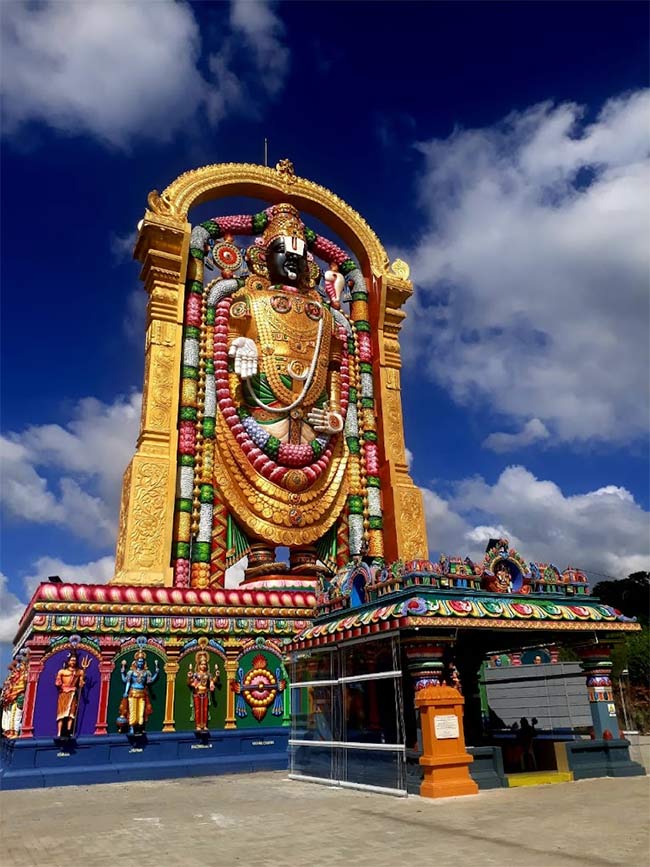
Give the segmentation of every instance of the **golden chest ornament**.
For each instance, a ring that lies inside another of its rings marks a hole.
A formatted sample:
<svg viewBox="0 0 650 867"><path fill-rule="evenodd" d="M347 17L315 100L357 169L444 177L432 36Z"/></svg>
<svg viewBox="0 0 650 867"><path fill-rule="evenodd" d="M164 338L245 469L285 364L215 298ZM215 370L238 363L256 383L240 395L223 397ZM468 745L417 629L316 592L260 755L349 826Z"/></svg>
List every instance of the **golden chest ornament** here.
<svg viewBox="0 0 650 867"><path fill-rule="evenodd" d="M303 394L298 404L309 408L320 398L326 386L334 323L331 314L315 299L294 294L271 290L259 291L250 297L251 327L249 334L259 345L259 371L265 375L278 402L288 406L295 405L296 397ZM288 377L291 381L290 387L283 378Z"/></svg>

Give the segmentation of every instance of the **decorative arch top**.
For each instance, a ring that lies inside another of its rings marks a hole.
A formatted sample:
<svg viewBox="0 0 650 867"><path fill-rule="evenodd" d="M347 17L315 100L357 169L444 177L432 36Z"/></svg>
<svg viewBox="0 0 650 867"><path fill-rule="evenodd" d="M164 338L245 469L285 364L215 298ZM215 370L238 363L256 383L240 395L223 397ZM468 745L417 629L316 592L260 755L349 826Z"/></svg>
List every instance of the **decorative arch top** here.
<svg viewBox="0 0 650 867"><path fill-rule="evenodd" d="M299 210L303 210L320 220L335 232L348 246L363 268L378 277L388 272L389 262L386 252L374 231L358 213L339 197L324 187L294 174L292 164L284 159L274 168L242 163L214 164L183 173L160 194L154 191L149 195L148 208L155 213L186 221L190 209L207 201L233 195L243 195L265 200L272 204L287 200Z"/></svg>

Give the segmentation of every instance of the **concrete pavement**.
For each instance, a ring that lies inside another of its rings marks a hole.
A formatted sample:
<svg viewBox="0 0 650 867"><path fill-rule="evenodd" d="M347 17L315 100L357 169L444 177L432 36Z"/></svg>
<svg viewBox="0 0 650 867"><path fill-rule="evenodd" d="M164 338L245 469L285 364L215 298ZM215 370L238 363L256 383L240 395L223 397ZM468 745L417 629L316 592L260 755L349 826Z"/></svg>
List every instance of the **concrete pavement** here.
<svg viewBox="0 0 650 867"><path fill-rule="evenodd" d="M72 867L78 863L91 867L226 867L230 865L336 867L426 867L602 867L650 864L648 826L650 795L649 778L603 779L527 788L485 791L476 796L433 801L416 797L405 799L291 781L281 772L168 781L72 787L0 793L1 838L0 863L4 867Z"/></svg>

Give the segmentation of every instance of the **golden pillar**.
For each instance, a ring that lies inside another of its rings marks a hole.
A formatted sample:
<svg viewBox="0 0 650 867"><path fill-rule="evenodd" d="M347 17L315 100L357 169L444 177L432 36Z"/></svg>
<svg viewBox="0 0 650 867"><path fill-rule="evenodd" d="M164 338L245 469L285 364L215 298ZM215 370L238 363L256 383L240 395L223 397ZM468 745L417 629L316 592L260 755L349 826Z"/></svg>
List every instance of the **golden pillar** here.
<svg viewBox="0 0 650 867"><path fill-rule="evenodd" d="M178 658L179 652L179 648L169 648L167 651L167 662L165 663L164 670L167 677L166 686L165 720L164 718L162 732L171 732L175 731L175 718L174 709L176 678L179 668Z"/></svg>
<svg viewBox="0 0 650 867"><path fill-rule="evenodd" d="M140 430L135 454L124 475L116 556L116 573L111 583L172 586L171 554L176 475L177 421L181 367L184 288L191 227L185 220L174 215L147 210L140 226L135 256L143 265L141 276L148 296L145 345L145 366ZM158 212L166 210L157 199L150 197L150 205L157 205Z"/></svg>
<svg viewBox="0 0 650 867"><path fill-rule="evenodd" d="M238 665L238 651L226 650L226 656L225 667L227 684L226 691L226 708L225 729L236 729L235 704L235 694L233 686L236 681L236 676Z"/></svg>
<svg viewBox="0 0 650 867"><path fill-rule="evenodd" d="M372 321L377 330L378 346L374 363L375 381L378 385L378 427L384 452L381 463L381 475L384 518L384 534L385 556L388 562L399 560L428 559L427 532L422 494L409 475L407 461L402 410L400 374L401 364L399 333L406 314L401 308L414 291L408 277L409 270L406 264L397 260L381 278L375 278L374 298L379 301L378 317Z"/></svg>

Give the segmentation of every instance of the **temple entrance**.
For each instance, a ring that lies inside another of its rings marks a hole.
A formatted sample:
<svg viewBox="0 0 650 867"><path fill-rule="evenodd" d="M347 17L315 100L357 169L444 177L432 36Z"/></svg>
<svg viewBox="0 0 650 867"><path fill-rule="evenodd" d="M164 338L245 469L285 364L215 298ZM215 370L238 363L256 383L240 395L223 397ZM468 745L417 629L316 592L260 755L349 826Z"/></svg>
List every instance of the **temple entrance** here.
<svg viewBox="0 0 650 867"><path fill-rule="evenodd" d="M561 754L556 745L589 735L592 721L587 692L584 685L584 674L578 662L559 662L557 648L534 647L516 651L490 654L481 667L479 682L482 714L486 742L500 748L505 772L511 785L516 785L519 781L511 779L513 775L548 773L563 771Z"/></svg>
<svg viewBox="0 0 650 867"><path fill-rule="evenodd" d="M290 741L290 777L341 786L376 790L397 795L406 795L402 678L397 640L391 638L347 643L344 648L336 647L293 655L291 680L292 728Z"/></svg>

